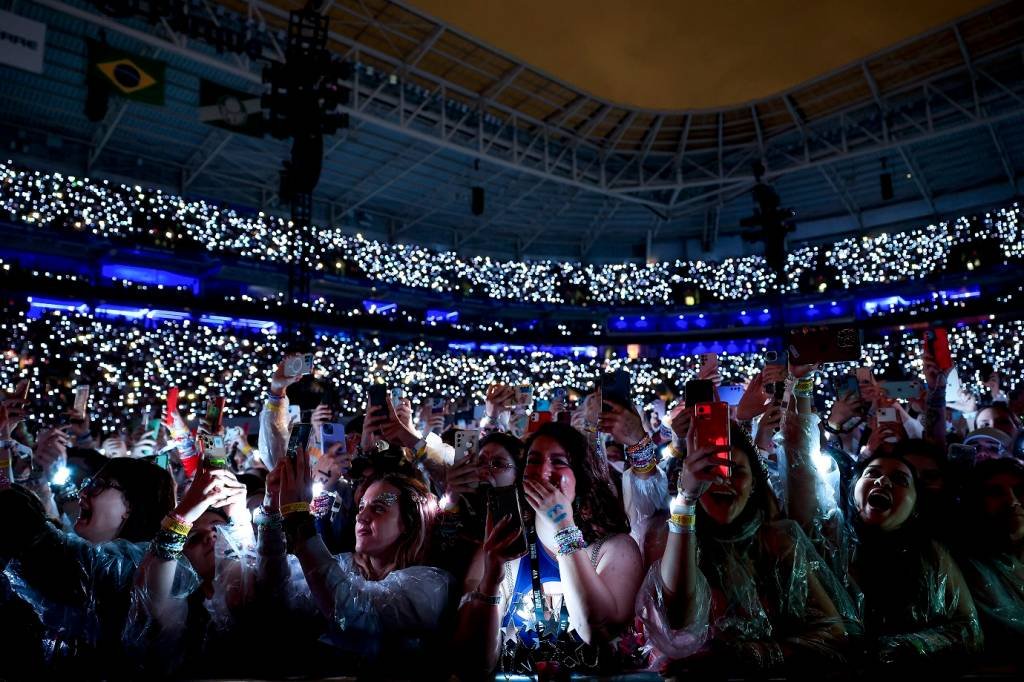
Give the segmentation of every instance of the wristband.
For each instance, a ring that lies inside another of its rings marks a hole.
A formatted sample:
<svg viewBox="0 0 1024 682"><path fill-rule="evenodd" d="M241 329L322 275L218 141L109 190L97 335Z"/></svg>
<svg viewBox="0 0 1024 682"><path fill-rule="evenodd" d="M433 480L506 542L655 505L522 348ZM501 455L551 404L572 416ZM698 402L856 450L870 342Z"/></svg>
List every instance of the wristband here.
<svg viewBox="0 0 1024 682"><path fill-rule="evenodd" d="M161 526L164 531L185 537L190 531L193 524L183 520L180 516L168 514L162 521Z"/></svg>
<svg viewBox="0 0 1024 682"><path fill-rule="evenodd" d="M811 376L797 381L794 387L794 395L799 398L813 398L814 382L813 376Z"/></svg>
<svg viewBox="0 0 1024 682"><path fill-rule="evenodd" d="M695 533L695 522L696 518L694 514L672 514L668 521L668 529L670 533L683 534L691 534Z"/></svg>
<svg viewBox="0 0 1024 682"><path fill-rule="evenodd" d="M557 552L558 556L568 556L587 547L582 531L577 526L570 526L560 530L555 534L554 539L557 545Z"/></svg>
<svg viewBox="0 0 1024 682"><path fill-rule="evenodd" d="M279 511L269 512L262 506L257 509L257 513L253 517L253 523L258 527L262 527L270 529L278 529L282 528L284 519L283 514Z"/></svg>
<svg viewBox="0 0 1024 682"><path fill-rule="evenodd" d="M492 596L484 594L478 591L474 591L469 594L471 600L481 602L490 605L496 606L500 604L501 599L500 595L496 595Z"/></svg>
<svg viewBox="0 0 1024 682"><path fill-rule="evenodd" d="M279 396L274 394L270 391L267 392L266 399L267 401L275 403L279 403L283 398L283 394Z"/></svg>
<svg viewBox="0 0 1024 682"><path fill-rule="evenodd" d="M657 464L657 448L650 437L646 436L634 445L626 448L626 453L630 459L630 463L634 473L648 473L654 470Z"/></svg>
<svg viewBox="0 0 1024 682"><path fill-rule="evenodd" d="M175 560L181 555L186 541L186 536L165 529L158 532L151 543L150 548L151 553L160 558L166 560Z"/></svg>
<svg viewBox="0 0 1024 682"><path fill-rule="evenodd" d="M310 508L310 503L306 502L295 502L280 506L280 513L284 516L288 516L289 514L300 513L304 512L309 514Z"/></svg>

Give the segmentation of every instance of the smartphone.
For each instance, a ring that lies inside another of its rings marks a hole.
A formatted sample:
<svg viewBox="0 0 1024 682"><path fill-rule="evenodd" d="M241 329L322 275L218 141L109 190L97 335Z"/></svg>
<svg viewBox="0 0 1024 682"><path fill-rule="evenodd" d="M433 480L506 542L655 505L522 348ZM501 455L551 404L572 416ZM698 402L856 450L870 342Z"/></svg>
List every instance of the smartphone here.
<svg viewBox="0 0 1024 682"><path fill-rule="evenodd" d="M700 403L710 403L714 402L714 386L712 381L706 380L694 379L686 382L684 389L684 400L688 406L694 406Z"/></svg>
<svg viewBox="0 0 1024 682"><path fill-rule="evenodd" d="M207 400L202 421L202 427L205 432L209 434L221 434L223 427L223 412L225 404L225 398L222 396L216 396Z"/></svg>
<svg viewBox="0 0 1024 682"><path fill-rule="evenodd" d="M731 406L738 406L741 399L745 391L744 387L741 385L721 385L718 389L718 393L720 400Z"/></svg>
<svg viewBox="0 0 1024 682"><path fill-rule="evenodd" d="M785 382L781 381L765 383L764 389L766 393L773 396L773 400L776 404L780 404L785 394ZM765 364L780 366L784 368L788 366L788 357L785 352L781 353L774 350L769 350L765 352Z"/></svg>
<svg viewBox="0 0 1024 682"><path fill-rule="evenodd" d="M556 401L560 400L565 401L568 399L568 389L564 387L558 387L553 389L550 400L552 401Z"/></svg>
<svg viewBox="0 0 1024 682"><path fill-rule="evenodd" d="M445 410L445 401L443 398L433 397L430 402L431 408L431 414L436 415L443 414Z"/></svg>
<svg viewBox="0 0 1024 682"><path fill-rule="evenodd" d="M507 551L509 555L520 555L526 553L528 549L524 529L523 521L520 506L518 488L514 485L490 488L487 499L488 511L493 524L497 524L500 520L507 516L511 517L512 532L518 531L517 539Z"/></svg>
<svg viewBox="0 0 1024 682"><path fill-rule="evenodd" d="M516 388L516 406L521 407L525 409L530 407L533 401L533 387L530 385L522 385Z"/></svg>
<svg viewBox="0 0 1024 682"><path fill-rule="evenodd" d="M976 461L977 455L977 451L976 446L959 444L951 444L948 449L948 461L956 465L963 467L973 467Z"/></svg>
<svg viewBox="0 0 1024 682"><path fill-rule="evenodd" d="M298 355L289 355L284 359L283 368L284 375L288 377L292 377L311 374L314 362L314 354L309 353Z"/></svg>
<svg viewBox="0 0 1024 682"><path fill-rule="evenodd" d="M454 460L456 463L471 455L477 451L480 438L480 432L476 429L459 429L454 432L454 445L455 455Z"/></svg>
<svg viewBox="0 0 1024 682"><path fill-rule="evenodd" d="M312 428L312 424L300 422L294 425L291 430L287 447L287 456L291 459L295 459L298 448L306 448Z"/></svg>
<svg viewBox="0 0 1024 682"><path fill-rule="evenodd" d="M858 367L856 371L856 378L858 382L858 386L874 383L873 371L868 367Z"/></svg>
<svg viewBox="0 0 1024 682"><path fill-rule="evenodd" d="M881 389L889 398L907 400L915 399L920 397L923 389L922 383L918 380L910 380L908 381L885 381L881 382Z"/></svg>
<svg viewBox="0 0 1024 682"><path fill-rule="evenodd" d="M326 423L320 426L320 439L322 447L322 451L326 453L330 447L336 443L343 443L342 453L345 452L346 436L344 423Z"/></svg>
<svg viewBox="0 0 1024 682"><path fill-rule="evenodd" d="M696 443L698 448L715 448L717 454L731 459L731 439L729 415L729 407L726 402L702 402L694 404L694 425L696 436ZM723 477L730 477L729 466L721 465L718 470L718 474Z"/></svg>
<svg viewBox="0 0 1024 682"><path fill-rule="evenodd" d="M836 380L834 386L837 397L843 397L851 395L855 395L860 396L860 383L857 376L848 374Z"/></svg>
<svg viewBox="0 0 1024 682"><path fill-rule="evenodd" d="M600 382L602 401L602 412L608 411L608 407L603 402L610 402L627 408L632 404L631 395L631 376L628 371L620 369L613 372L607 372L602 375Z"/></svg>
<svg viewBox="0 0 1024 682"><path fill-rule="evenodd" d="M84 414L88 411L88 405L90 393L90 385L81 385L74 388L74 402L73 406L75 410Z"/></svg>
<svg viewBox="0 0 1024 682"><path fill-rule="evenodd" d="M863 333L858 328L842 325L807 327L790 331L787 338L788 355L792 363L802 365L857 361L861 361Z"/></svg>
<svg viewBox="0 0 1024 682"><path fill-rule="evenodd" d="M172 387L167 391L166 402L166 418L169 425L172 423L173 416L178 410L179 387Z"/></svg>
<svg viewBox="0 0 1024 682"><path fill-rule="evenodd" d="M897 410L893 407L879 407L876 414L877 420L879 424L888 422L895 423L898 421L898 415Z"/></svg>
<svg viewBox="0 0 1024 682"><path fill-rule="evenodd" d="M527 433L532 433L538 429L544 424L553 421L553 414L549 411L533 411L529 417L529 423L527 427Z"/></svg>
<svg viewBox="0 0 1024 682"><path fill-rule="evenodd" d="M405 392L403 388L399 387L395 387L390 390L390 399L393 406L397 408L405 397Z"/></svg>
<svg viewBox="0 0 1024 682"><path fill-rule="evenodd" d="M368 400L369 398L368 412L372 412L377 408L386 408L387 403L390 399L388 390L386 386L382 384L375 383L370 386L368 390Z"/></svg>
<svg viewBox="0 0 1024 682"><path fill-rule="evenodd" d="M952 369L953 363L948 341L948 333L946 329L941 327L937 327L926 331L924 335L925 343L929 345L934 358L940 370L945 371Z"/></svg>
<svg viewBox="0 0 1024 682"><path fill-rule="evenodd" d="M200 434L199 439L202 444L204 464L207 468L214 469L228 469L227 454L225 442L223 436L218 434Z"/></svg>

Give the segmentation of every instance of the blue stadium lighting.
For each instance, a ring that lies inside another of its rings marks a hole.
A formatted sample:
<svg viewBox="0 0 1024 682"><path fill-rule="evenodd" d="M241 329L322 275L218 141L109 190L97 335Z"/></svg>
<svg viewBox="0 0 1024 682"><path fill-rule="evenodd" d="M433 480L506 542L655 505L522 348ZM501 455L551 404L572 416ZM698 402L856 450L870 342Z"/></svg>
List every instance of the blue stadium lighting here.
<svg viewBox="0 0 1024 682"><path fill-rule="evenodd" d="M101 265L101 277L108 279L113 278L127 280L136 283L173 288L184 286L190 287L194 294L198 295L200 290L200 283L198 278L184 275L166 270L115 263L109 263Z"/></svg>
<svg viewBox="0 0 1024 682"><path fill-rule="evenodd" d="M31 319L35 319L47 313L56 310L70 312L88 313L89 307L85 302L35 297L28 297L29 309L28 315Z"/></svg>
<svg viewBox="0 0 1024 682"><path fill-rule="evenodd" d="M425 318L427 322L441 322L454 323L458 321L460 312L456 311L440 310L428 309L425 314Z"/></svg>
<svg viewBox="0 0 1024 682"><path fill-rule="evenodd" d="M381 301L363 300L362 304L367 313L383 315L392 312L396 311L398 307L396 303Z"/></svg>
<svg viewBox="0 0 1024 682"><path fill-rule="evenodd" d="M450 342L448 345L448 350L468 353L474 351L477 347L476 343L468 342Z"/></svg>
<svg viewBox="0 0 1024 682"><path fill-rule="evenodd" d="M199 322L202 324L219 328L223 328L230 327L242 329L250 329L268 332L276 334L280 332L280 326L275 323L270 321L242 318L235 318L227 316L215 315L201 315Z"/></svg>

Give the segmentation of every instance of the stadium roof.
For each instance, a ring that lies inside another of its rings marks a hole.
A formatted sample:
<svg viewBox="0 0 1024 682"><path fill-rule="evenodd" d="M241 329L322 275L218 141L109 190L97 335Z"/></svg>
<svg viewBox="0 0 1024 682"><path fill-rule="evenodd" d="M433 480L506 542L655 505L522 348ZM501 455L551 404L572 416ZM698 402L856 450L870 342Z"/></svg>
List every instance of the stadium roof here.
<svg viewBox="0 0 1024 682"><path fill-rule="evenodd" d="M502 256L547 256L596 259L659 256L700 256L700 247L736 252L739 219L750 214L751 160L763 159L784 204L798 210L798 239L936 216L1018 195L1024 147L1024 1L998 2L777 92L724 107L669 110L639 108L604 99L403 3L380 0L338 0L320 3L332 19L331 51L355 61L350 127L326 140L324 171L316 192L316 216L378 237ZM13 158L73 171L160 185L171 190L269 210L285 210L276 199L281 161L289 156L290 141L253 138L210 127L197 119L198 91L201 78L254 93L261 92L261 64L239 55L219 54L204 42L176 34L168 25L108 16L82 0L40 0L16 4L16 12L47 24L46 67L42 76L0 65L0 126ZM166 103L161 107L115 99L102 123L84 117L86 40L103 29L111 45L168 63ZM217 18L236 11L275 30L286 27L288 12L304 2L196 1L196 11ZM486 188L486 211L478 218L469 211L469 186ZM894 198L883 201L878 186L882 169L892 175ZM938 14L918 13L912 17L924 30ZM678 249L690 239L689 253Z"/></svg>

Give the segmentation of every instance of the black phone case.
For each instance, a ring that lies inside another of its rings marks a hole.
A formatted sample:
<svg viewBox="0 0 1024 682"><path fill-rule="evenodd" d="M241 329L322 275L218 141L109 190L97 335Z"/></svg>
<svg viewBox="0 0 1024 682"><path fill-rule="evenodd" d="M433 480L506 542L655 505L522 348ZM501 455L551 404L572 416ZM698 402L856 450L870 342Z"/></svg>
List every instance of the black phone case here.
<svg viewBox="0 0 1024 682"><path fill-rule="evenodd" d="M515 485L501 488L492 488L488 494L488 508L493 524L506 516L511 515L513 524L517 524L520 531L519 539L511 546L509 551L517 554L527 552L527 547L523 520L519 503L518 491Z"/></svg>

